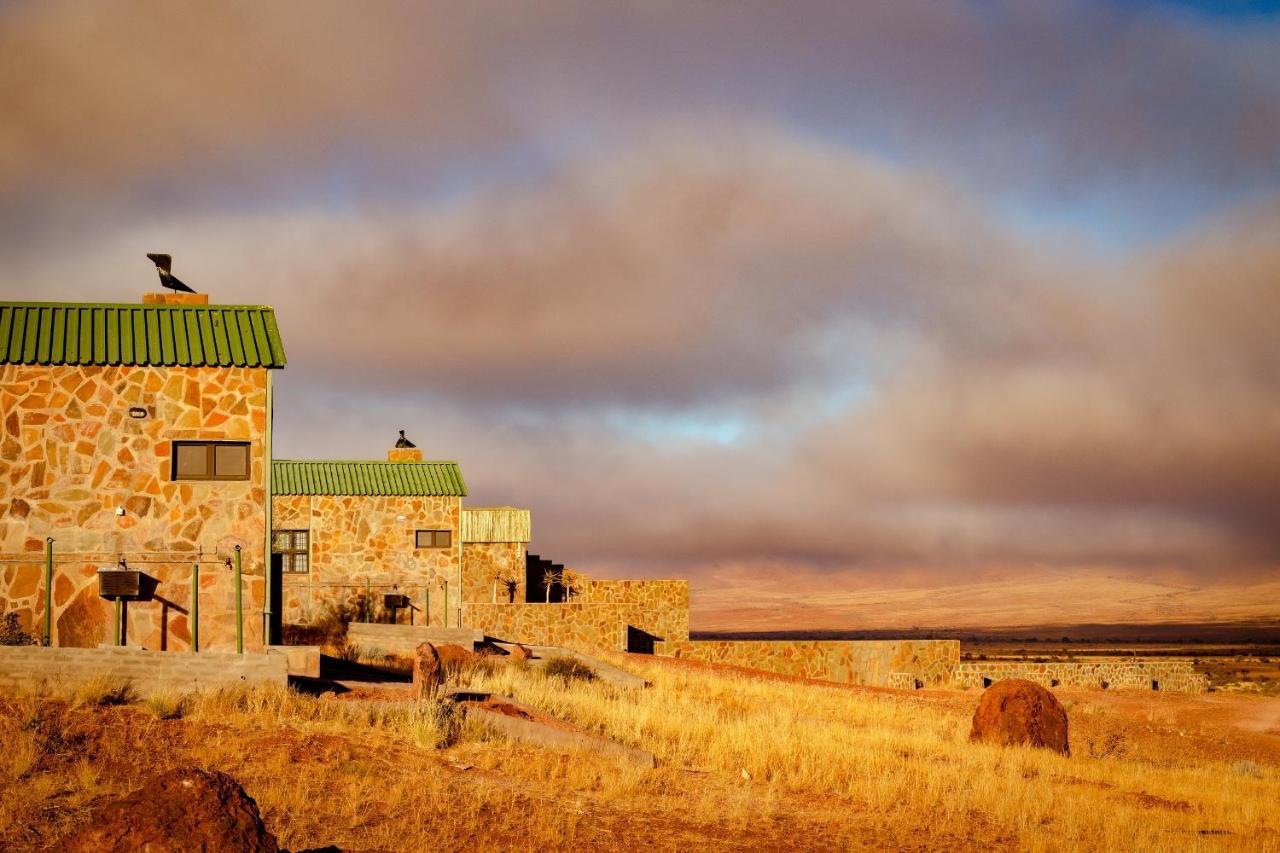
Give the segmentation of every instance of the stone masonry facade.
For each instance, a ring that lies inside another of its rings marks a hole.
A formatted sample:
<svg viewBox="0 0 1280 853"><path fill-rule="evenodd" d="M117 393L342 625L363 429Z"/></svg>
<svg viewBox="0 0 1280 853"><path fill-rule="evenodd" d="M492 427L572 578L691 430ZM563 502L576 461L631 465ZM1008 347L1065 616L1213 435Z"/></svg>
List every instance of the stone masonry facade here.
<svg viewBox="0 0 1280 853"><path fill-rule="evenodd" d="M585 580L580 593L561 603L465 603L463 624L482 629L486 635L498 640L538 645L563 646L586 652L627 650L632 633L628 628L642 632L657 641L683 642L688 640L688 582L680 580Z"/></svg>
<svg viewBox="0 0 1280 853"><path fill-rule="evenodd" d="M959 640L874 640L870 641L712 641L666 642L659 644L656 653L675 657L760 670L786 675L849 684L883 687L942 687L951 684L960 659Z"/></svg>
<svg viewBox="0 0 1280 853"><path fill-rule="evenodd" d="M393 496L313 495L273 497L273 530L308 529L310 537L309 572L282 574L284 623L310 625L341 615L384 619L383 596L394 591L408 596L415 610L413 618L421 624L423 609L430 605L429 622L434 625L445 624L447 593L450 625L456 621L460 556L459 528L460 498L449 496ZM416 548L415 531L420 529L449 530L452 542L448 548ZM371 592L370 613L364 611L366 588ZM411 614L403 613L397 617L406 622Z"/></svg>
<svg viewBox="0 0 1280 853"><path fill-rule="evenodd" d="M1159 659L1127 660L1082 662L1051 662L995 661L965 662L958 665L956 673L956 686L963 688L987 686L998 680L1013 678L1030 680L1048 687L1062 686L1107 689L1131 689L1194 693L1205 693L1208 689L1208 675L1195 672L1190 661Z"/></svg>
<svg viewBox="0 0 1280 853"><path fill-rule="evenodd" d="M261 648L264 595L268 406L268 369L238 368L4 364L0 370L0 592L0 602L34 633L41 631L44 610L43 567L46 536L55 540L52 643L59 646L94 646L112 641L112 604L97 597L97 571L121 560L159 579L156 601L129 603L126 612L126 642L152 649L181 650L189 647L192 564L200 563L201 647L213 649L234 649L234 589L227 561L239 544L243 570L243 632L247 649ZM172 441L185 439L246 441L250 446L250 477L243 481L174 481L171 476ZM130 417L130 408L144 410L144 417Z"/></svg>

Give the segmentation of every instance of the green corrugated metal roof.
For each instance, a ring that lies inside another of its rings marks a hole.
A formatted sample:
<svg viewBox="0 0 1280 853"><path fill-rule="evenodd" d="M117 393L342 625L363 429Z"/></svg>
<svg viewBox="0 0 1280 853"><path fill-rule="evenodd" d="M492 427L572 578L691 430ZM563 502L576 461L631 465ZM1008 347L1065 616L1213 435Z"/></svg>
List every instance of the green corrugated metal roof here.
<svg viewBox="0 0 1280 853"><path fill-rule="evenodd" d="M466 487L457 463L448 461L396 462L372 461L307 461L275 460L272 464L272 494L277 495L435 496L466 496Z"/></svg>
<svg viewBox="0 0 1280 853"><path fill-rule="evenodd" d="M263 306L0 302L0 364L55 365L283 367L286 360L273 309Z"/></svg>

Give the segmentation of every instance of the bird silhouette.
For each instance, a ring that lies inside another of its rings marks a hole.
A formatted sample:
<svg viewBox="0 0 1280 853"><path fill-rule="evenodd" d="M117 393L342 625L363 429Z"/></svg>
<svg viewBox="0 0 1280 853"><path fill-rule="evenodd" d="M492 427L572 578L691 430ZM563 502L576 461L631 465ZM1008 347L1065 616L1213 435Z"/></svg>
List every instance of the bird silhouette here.
<svg viewBox="0 0 1280 853"><path fill-rule="evenodd" d="M168 254L147 253L147 257L155 264L159 275L162 287L178 292L195 293L193 289L171 274L172 257Z"/></svg>
<svg viewBox="0 0 1280 853"><path fill-rule="evenodd" d="M405 430L399 430L399 438L394 446L397 448L414 448L417 446L405 437Z"/></svg>

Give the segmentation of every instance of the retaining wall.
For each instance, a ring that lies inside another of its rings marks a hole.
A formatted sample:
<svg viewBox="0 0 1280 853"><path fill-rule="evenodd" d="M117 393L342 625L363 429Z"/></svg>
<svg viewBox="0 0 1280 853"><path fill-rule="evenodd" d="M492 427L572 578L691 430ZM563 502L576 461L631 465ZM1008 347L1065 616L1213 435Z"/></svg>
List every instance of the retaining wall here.
<svg viewBox="0 0 1280 853"><path fill-rule="evenodd" d="M984 687L986 683L1011 678L1026 679L1050 687L1060 686L1154 690L1194 693L1205 693L1208 688L1208 676L1194 671L1190 661L1164 660L1127 660L1121 661L1073 662L971 661L958 664L956 672L957 687Z"/></svg>
<svg viewBox="0 0 1280 853"><path fill-rule="evenodd" d="M225 652L159 652L127 647L85 648L24 646L14 647L2 646L0 650L0 689L22 689L43 693L101 676L114 680L126 680L138 695L145 696L158 691L180 692L252 684L288 685L287 655L277 652L237 654Z"/></svg>
<svg viewBox="0 0 1280 853"><path fill-rule="evenodd" d="M883 641L690 641L657 643L655 654L750 668L769 672L850 684L887 687L936 687L950 685L959 662L960 645L958 640L887 640Z"/></svg>

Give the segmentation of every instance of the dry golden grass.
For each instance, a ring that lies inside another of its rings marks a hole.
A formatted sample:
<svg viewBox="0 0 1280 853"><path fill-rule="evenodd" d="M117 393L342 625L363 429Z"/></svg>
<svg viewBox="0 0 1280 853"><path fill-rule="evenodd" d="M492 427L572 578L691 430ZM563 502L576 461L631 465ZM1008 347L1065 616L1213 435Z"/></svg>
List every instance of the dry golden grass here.
<svg viewBox="0 0 1280 853"><path fill-rule="evenodd" d="M1069 699L1074 754L1070 759L1041 752L971 745L966 741L974 694L901 694L762 680L628 659L624 663L654 684L640 691L547 676L535 668L480 666L456 676L477 689L505 694L597 733L655 752L663 764L650 772L588 754L560 756L504 741L461 723L447 705L337 701L280 690L226 690L184 700L180 718L147 707L0 697L0 849L23 849L54 841L83 821L94 798L131 791L151 772L182 763L229 771L258 800L268 825L289 848L334 844L355 849L548 849L649 846L659 849L846 849L858 846L923 849L1123 850L1280 850L1280 749L1241 759L1250 743L1216 730L1194 736L1158 708L1177 697L1157 695L1144 718L1086 698Z"/></svg>

